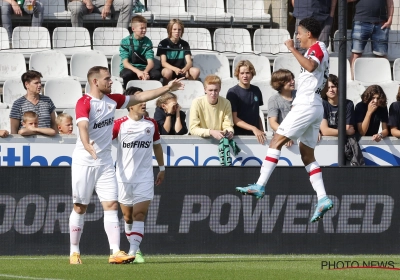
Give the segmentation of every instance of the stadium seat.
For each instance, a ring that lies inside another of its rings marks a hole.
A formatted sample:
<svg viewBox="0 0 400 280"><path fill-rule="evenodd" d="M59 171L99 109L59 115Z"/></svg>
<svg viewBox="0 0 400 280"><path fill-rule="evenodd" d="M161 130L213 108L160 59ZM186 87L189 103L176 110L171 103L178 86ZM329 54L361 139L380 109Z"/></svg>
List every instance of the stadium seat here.
<svg viewBox="0 0 400 280"><path fill-rule="evenodd" d="M184 34L182 35L182 39L188 42L190 46L193 55L193 51L197 53L212 50L212 45L211 36L209 30L205 28L185 28L184 30Z"/></svg>
<svg viewBox="0 0 400 280"><path fill-rule="evenodd" d="M0 84L3 84L5 80L18 77L20 79L21 75L26 72L26 65L24 55L20 53L6 52L0 52Z"/></svg>
<svg viewBox="0 0 400 280"><path fill-rule="evenodd" d="M287 69L291 71L294 75L296 80L301 71L301 67L299 63L295 57L291 54L286 54L288 55L280 55L275 58L273 65L273 72L280 69Z"/></svg>
<svg viewBox="0 0 400 280"><path fill-rule="evenodd" d="M330 57L329 60L330 60L329 74L331 74L335 75L339 77L339 61L338 57ZM351 74L350 63L348 59L346 59L346 72L347 82L350 82L351 80Z"/></svg>
<svg viewBox="0 0 400 280"><path fill-rule="evenodd" d="M247 29L235 28L217 28L214 33L214 50L219 52L223 52L228 58L233 59L237 53L253 53L252 49L250 33Z"/></svg>
<svg viewBox="0 0 400 280"><path fill-rule="evenodd" d="M93 51L80 52L74 53L71 58L70 65L70 72L72 76L80 81L82 85L86 84L87 78L87 73L90 68L95 66L99 66L108 67L108 62L106 56L102 52L91 50Z"/></svg>
<svg viewBox="0 0 400 280"><path fill-rule="evenodd" d="M124 109L116 109L115 111L114 120L116 120L126 116L130 113L128 111L125 107Z"/></svg>
<svg viewBox="0 0 400 280"><path fill-rule="evenodd" d="M361 102L361 96L365 90L365 87L360 83L359 82L350 80L350 81L347 82L347 86L346 99L353 101L354 105L355 105L360 102Z"/></svg>
<svg viewBox="0 0 400 280"><path fill-rule="evenodd" d="M18 78L7 79L4 83L3 88L3 103L7 105L10 109L14 101L23 96L27 93L26 89L24 87L20 77Z"/></svg>
<svg viewBox="0 0 400 280"><path fill-rule="evenodd" d="M400 58L398 58L394 61L393 68L393 77L394 81L399 82L400 84Z"/></svg>
<svg viewBox="0 0 400 280"><path fill-rule="evenodd" d="M51 79L45 83L44 92L45 96L50 97L54 104L57 110L62 109L70 109L75 108L77 100L82 96L82 89L80 83L73 79L58 78L60 79Z"/></svg>
<svg viewBox="0 0 400 280"><path fill-rule="evenodd" d="M389 61L393 61L400 57L400 30L390 30L389 33L388 52L388 57Z"/></svg>
<svg viewBox="0 0 400 280"><path fill-rule="evenodd" d="M126 88L133 87L137 87L142 89L143 91L150 90L162 87L162 86L161 82L152 80L132 80L130 81L129 81L126 87ZM147 103L147 108L155 108L155 101L153 100L148 102Z"/></svg>
<svg viewBox="0 0 400 280"><path fill-rule="evenodd" d="M365 86L367 86L375 84L391 82L391 69L390 64L388 60L384 58L378 58L362 57L355 60L354 67L354 80L359 82Z"/></svg>
<svg viewBox="0 0 400 280"><path fill-rule="evenodd" d="M147 108L146 106L146 110L150 118L154 118L155 108Z"/></svg>
<svg viewBox="0 0 400 280"><path fill-rule="evenodd" d="M278 93L271 87L270 82L271 81L261 81L257 80L259 81L252 81L252 84L260 88L261 94L262 92L263 104L265 105L260 106L260 108L264 114L265 115L267 116L268 110L268 101L271 96Z"/></svg>
<svg viewBox="0 0 400 280"><path fill-rule="evenodd" d="M336 56L338 55L339 47L339 30L336 30L334 34L334 46L332 55ZM352 50L351 52L352 41L351 36L352 30L350 29L351 30L347 30L347 49L346 53L348 58L350 57ZM363 53L364 56L368 55L369 56L373 55L372 54L371 42L370 39L367 43Z"/></svg>
<svg viewBox="0 0 400 280"><path fill-rule="evenodd" d="M262 25L269 25L271 21L271 15L264 12L269 8L265 6L266 1L262 0L227 0L226 2L227 8L227 12L233 14L233 23L242 23Z"/></svg>
<svg viewBox="0 0 400 280"><path fill-rule="evenodd" d="M179 19L183 21L191 21L193 18L193 14L186 12L185 7L185 0L147 0L147 7L148 11L150 11L153 16L153 20L157 21L158 20L163 20L168 21L171 19Z"/></svg>
<svg viewBox="0 0 400 280"><path fill-rule="evenodd" d="M0 27L0 50L8 50L10 48L10 44L7 31L6 30L4 27Z"/></svg>
<svg viewBox="0 0 400 280"><path fill-rule="evenodd" d="M123 79L120 76L120 65L121 61L119 53L115 54L111 57L111 73L112 77L119 81L121 83L123 83Z"/></svg>
<svg viewBox="0 0 400 280"><path fill-rule="evenodd" d="M234 77L234 73L237 65L239 61L244 60L249 60L253 65L255 69L256 73L257 74L253 77L252 81L270 81L271 79L271 72L270 63L267 57L256 55L247 55L239 54L234 58L233 62L232 73L232 77Z"/></svg>
<svg viewBox="0 0 400 280"><path fill-rule="evenodd" d="M29 57L31 53L36 52L52 49L51 48L50 36L47 28L43 27L16 26L13 30L12 37L12 46L14 52L19 52Z"/></svg>
<svg viewBox="0 0 400 280"><path fill-rule="evenodd" d="M62 52L52 50L40 52L33 53L30 58L29 63L29 70L35 70L41 73L43 77L41 82L45 82L50 79L57 78L68 77L68 67L67 60L65 56Z"/></svg>
<svg viewBox="0 0 400 280"><path fill-rule="evenodd" d="M69 11L67 11L65 5L64 0L41 0L40 2L43 4L44 8L44 14L43 16L44 20L69 20L71 15Z"/></svg>
<svg viewBox="0 0 400 280"><path fill-rule="evenodd" d="M183 110L191 109L190 108L193 100L198 97L203 96L204 96L204 88L202 83L198 81L187 80L183 80L185 81L181 81L185 84L185 86L184 90L180 90L176 92L176 93L178 97L178 102L182 109Z"/></svg>
<svg viewBox="0 0 400 280"><path fill-rule="evenodd" d="M254 49L255 54L261 54L266 55L270 54L275 55L282 53L291 53L284 44L286 40L290 39L290 33L285 29L257 29L254 33L253 39Z"/></svg>
<svg viewBox="0 0 400 280"><path fill-rule="evenodd" d="M233 15L230 13L225 13L224 0L187 0L187 11L194 14L194 18L195 22L216 22L233 23Z"/></svg>
<svg viewBox="0 0 400 280"><path fill-rule="evenodd" d="M158 46L161 40L168 38L168 36L167 29L165 28L153 27L151 28L147 28L146 36L151 40L153 45L153 49L156 49ZM156 54L156 50L155 51L155 56Z"/></svg>
<svg viewBox="0 0 400 280"><path fill-rule="evenodd" d="M89 31L83 27L58 27L54 29L52 38L53 44L53 49L60 51L65 54L68 59L75 53L79 52L83 52L91 50L91 44Z"/></svg>
<svg viewBox="0 0 400 280"><path fill-rule="evenodd" d="M114 93L119 94L123 94L124 90L123 91L123 87L120 81L116 79L118 77L113 77L112 75L111 80L112 78L113 82L111 89L111 93L114 94ZM90 91L90 85L87 81L85 87L85 93L91 92Z"/></svg>
<svg viewBox="0 0 400 280"><path fill-rule="evenodd" d="M6 131L11 132L10 123L10 119L9 117L11 109L7 109L3 108L4 109L0 109L0 128L3 130L8 130Z"/></svg>
<svg viewBox="0 0 400 280"><path fill-rule="evenodd" d="M93 35L93 50L98 50L103 52L107 57L111 57L113 55L117 53L119 54L119 49L122 39L130 35L128 29L120 27L99 27L94 30Z"/></svg>
<svg viewBox="0 0 400 280"><path fill-rule="evenodd" d="M200 78L203 82L206 76L212 74L218 75L222 80L231 78L230 75L230 70L229 61L227 57L223 54L205 53L207 54L195 54L193 57L193 66L200 69Z"/></svg>

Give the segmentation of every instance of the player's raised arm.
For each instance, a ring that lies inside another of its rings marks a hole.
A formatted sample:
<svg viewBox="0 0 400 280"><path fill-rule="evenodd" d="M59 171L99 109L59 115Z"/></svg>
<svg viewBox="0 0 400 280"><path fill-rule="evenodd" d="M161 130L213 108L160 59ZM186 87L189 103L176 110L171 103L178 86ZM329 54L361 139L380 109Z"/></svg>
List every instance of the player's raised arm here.
<svg viewBox="0 0 400 280"><path fill-rule="evenodd" d="M171 92L184 89L184 85L181 81L186 78L182 77L184 78L176 79L174 80L169 82L168 85L162 87L157 89L145 91L139 93L134 95L131 95L127 107L133 106L139 103L146 102L150 100L152 100L168 92Z"/></svg>
<svg viewBox="0 0 400 280"><path fill-rule="evenodd" d="M302 67L306 70L311 73L312 72L318 67L318 63L314 60L311 58L307 58L302 55L294 46L294 43L292 39L288 39L288 40L283 43L287 46L287 47L292 53L298 61Z"/></svg>

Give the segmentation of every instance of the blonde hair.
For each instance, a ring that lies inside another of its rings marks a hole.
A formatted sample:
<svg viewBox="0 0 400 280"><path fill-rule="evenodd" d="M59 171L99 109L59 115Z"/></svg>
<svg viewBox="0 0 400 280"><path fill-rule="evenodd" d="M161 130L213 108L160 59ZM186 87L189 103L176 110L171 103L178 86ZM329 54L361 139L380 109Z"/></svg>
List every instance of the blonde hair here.
<svg viewBox="0 0 400 280"><path fill-rule="evenodd" d="M24 112L24 113L22 117L22 121L25 122L28 120L26 119L38 119L38 116L36 112L32 111L28 111Z"/></svg>
<svg viewBox="0 0 400 280"><path fill-rule="evenodd" d="M256 74L255 68L254 67L252 63L248 60L241 60L236 66L234 73L234 75L238 80L240 69L240 67L244 67L243 66L247 67L249 71L252 74L253 78Z"/></svg>
<svg viewBox="0 0 400 280"><path fill-rule="evenodd" d="M182 28L182 32L181 36L183 35L184 31L184 25L182 21L178 19L171 19L168 24L167 27L168 37L170 38L172 35L172 29L174 24L178 24Z"/></svg>
<svg viewBox="0 0 400 280"><path fill-rule="evenodd" d="M204 80L204 87L205 89L207 85L214 85L218 84L221 89L221 85L222 83L220 77L216 75L208 75Z"/></svg>
<svg viewBox="0 0 400 280"><path fill-rule="evenodd" d="M145 17L144 19L144 17L140 15L138 15L134 16L131 20L131 26L133 26L133 24L138 23L146 23L147 25L147 21Z"/></svg>
<svg viewBox="0 0 400 280"><path fill-rule="evenodd" d="M173 93L166 93L162 95L157 99L156 104L156 106L161 108L162 106L162 104L166 104L168 100L173 99L177 100L177 96Z"/></svg>
<svg viewBox="0 0 400 280"><path fill-rule="evenodd" d="M60 125L62 123L63 119L70 119L71 121L73 120L72 116L66 113L62 113L58 115L57 114L56 123L58 125Z"/></svg>

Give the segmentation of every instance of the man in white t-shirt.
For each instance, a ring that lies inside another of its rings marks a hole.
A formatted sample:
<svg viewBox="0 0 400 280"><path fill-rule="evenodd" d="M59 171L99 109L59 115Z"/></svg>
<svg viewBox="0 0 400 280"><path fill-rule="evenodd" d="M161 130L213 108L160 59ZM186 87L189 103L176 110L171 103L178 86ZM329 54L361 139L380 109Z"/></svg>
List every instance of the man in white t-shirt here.
<svg viewBox="0 0 400 280"><path fill-rule="evenodd" d="M329 72L329 57L324 43L317 41L321 31L320 23L315 18L306 18L300 21L298 28L297 40L300 41L301 48L307 49L304 56L295 48L293 40L287 40L285 44L301 65L301 72L298 79L298 86L296 98L293 103L293 107L286 117L279 126L269 146L266 158L264 159L259 178L256 184L249 185L248 187L237 187L236 191L254 196L261 199L265 193L265 186L278 162L281 152L282 146L290 140L298 140L301 157L306 169L309 174L311 183L317 194L318 199L318 203L310 222L315 222L321 219L326 212L333 207L333 203L326 195L320 167L315 159L314 152L318 137L319 129L323 116L324 111L320 94L325 88Z"/></svg>
<svg viewBox="0 0 400 280"><path fill-rule="evenodd" d="M76 107L76 120L79 131L79 136L73 153L71 170L72 178L72 191L74 207L70 216L70 264L81 264L79 244L84 224L84 216L94 190L95 190L104 209L104 226L110 245L110 252L109 263L119 264L132 262L135 256L129 256L119 248L120 244L120 235L118 213L118 196L117 183L111 153L111 138L114 121L114 115L116 109L129 107L158 97L167 92L182 89L183 85L180 80L175 80L161 88L145 92L132 96L126 96L119 94L110 94L112 82L108 68L97 66L89 69L87 77L91 90L78 100Z"/></svg>
<svg viewBox="0 0 400 280"><path fill-rule="evenodd" d="M118 183L118 198L125 222L125 233L130 244L130 249L128 255L135 256L135 263L143 263L144 259L139 249L139 247L144 235L144 222L148 209L150 203L154 196L154 184L159 185L163 181L165 172L162 147L157 122L153 119L144 116L146 112L146 102L128 107L129 112L128 116L116 120L113 129L113 139L118 138L116 168L116 175ZM160 170L154 183L152 150L153 151ZM142 89L131 87L126 90L125 95L134 95L140 93Z"/></svg>

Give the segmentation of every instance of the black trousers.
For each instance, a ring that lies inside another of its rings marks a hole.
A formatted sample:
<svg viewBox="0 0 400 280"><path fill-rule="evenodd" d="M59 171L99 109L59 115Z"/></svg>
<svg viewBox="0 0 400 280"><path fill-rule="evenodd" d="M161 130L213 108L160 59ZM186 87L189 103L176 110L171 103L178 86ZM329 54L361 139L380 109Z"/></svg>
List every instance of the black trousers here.
<svg viewBox="0 0 400 280"><path fill-rule="evenodd" d="M126 89L126 87L129 81L134 80L139 80L138 75L129 69L125 68L120 72L120 76L123 80L123 88ZM155 80L159 81L161 78L161 74L160 70L154 68L149 71L150 80Z"/></svg>

